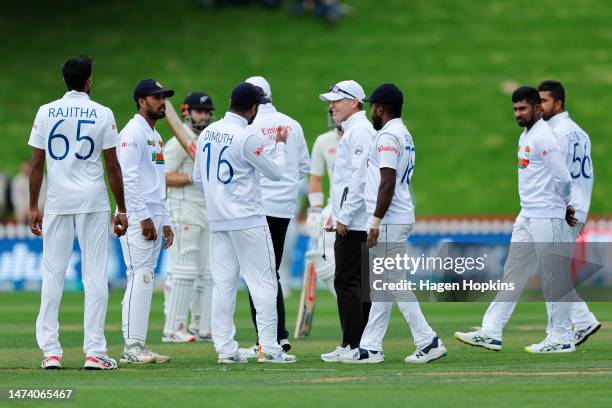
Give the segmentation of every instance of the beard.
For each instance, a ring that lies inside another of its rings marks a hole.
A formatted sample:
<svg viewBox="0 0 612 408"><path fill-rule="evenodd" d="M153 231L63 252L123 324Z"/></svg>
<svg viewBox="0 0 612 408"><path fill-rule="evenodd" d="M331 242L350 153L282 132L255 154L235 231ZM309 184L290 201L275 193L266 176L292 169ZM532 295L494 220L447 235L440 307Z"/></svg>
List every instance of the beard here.
<svg viewBox="0 0 612 408"><path fill-rule="evenodd" d="M381 130L383 126L382 125L382 117L378 116L373 116L372 118L372 122L373 128L377 131Z"/></svg>
<svg viewBox="0 0 612 408"><path fill-rule="evenodd" d="M152 119L157 120L162 119L166 116L165 111L165 109L161 109L158 111L153 111L147 110L147 116Z"/></svg>

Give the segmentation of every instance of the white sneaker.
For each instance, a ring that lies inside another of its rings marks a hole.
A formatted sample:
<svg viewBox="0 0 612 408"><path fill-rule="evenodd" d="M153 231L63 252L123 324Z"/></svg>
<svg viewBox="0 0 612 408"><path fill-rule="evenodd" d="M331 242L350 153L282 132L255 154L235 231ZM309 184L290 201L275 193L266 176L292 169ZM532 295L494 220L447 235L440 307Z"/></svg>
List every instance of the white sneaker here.
<svg viewBox="0 0 612 408"><path fill-rule="evenodd" d="M232 356L224 357L219 356L218 361L219 364L243 364L248 363L248 362L247 358L243 356L240 352L239 352Z"/></svg>
<svg viewBox="0 0 612 408"><path fill-rule="evenodd" d="M331 352L323 354L321 354L321 359L325 362L339 362L340 358L343 354L351 351L350 344L345 347L337 346L335 350Z"/></svg>
<svg viewBox="0 0 612 408"><path fill-rule="evenodd" d="M257 361L259 363L265 363L282 364L295 363L297 360L296 356L285 353L284 351L279 353L266 353L261 350L258 352Z"/></svg>
<svg viewBox="0 0 612 408"><path fill-rule="evenodd" d="M384 362L384 355L383 351L376 351L368 350L360 348L357 348L343 354L339 357L339 361L342 363L365 364L370 363L380 363Z"/></svg>
<svg viewBox="0 0 612 408"><path fill-rule="evenodd" d="M404 361L411 364L422 364L434 361L443 357L447 355L447 350L443 344L440 338L436 336L429 345L419 348L412 354L406 357Z"/></svg>
<svg viewBox="0 0 612 408"><path fill-rule="evenodd" d="M117 364L115 360L106 355L102 357L90 356L86 356L85 364L84 365L84 369L89 370L112 370L117 369Z"/></svg>
<svg viewBox="0 0 612 408"><path fill-rule="evenodd" d="M41 364L41 368L46 369L61 369L61 357L59 356L47 356L49 357L44 357L44 358Z"/></svg>
<svg viewBox="0 0 612 408"><path fill-rule="evenodd" d="M162 355L155 352L144 346L143 349L144 352L153 357L154 361L157 363L164 363L169 361L170 357L166 355Z"/></svg>
<svg viewBox="0 0 612 408"><path fill-rule="evenodd" d="M162 338L162 343L188 343L196 341L196 336L185 331L174 332L168 335L164 335Z"/></svg>
<svg viewBox="0 0 612 408"><path fill-rule="evenodd" d="M596 322L584 328L574 331L573 335L573 339L576 347L580 345L587 341L589 337L597 332L601 327L601 323Z"/></svg>
<svg viewBox="0 0 612 408"><path fill-rule="evenodd" d="M575 347L573 343L557 343L546 339L541 342L524 347L524 351L530 353L566 353L575 352Z"/></svg>
<svg viewBox="0 0 612 408"><path fill-rule="evenodd" d="M239 352L242 357L249 358L256 358L258 355L258 345L254 345L247 348L241 348L240 347Z"/></svg>
<svg viewBox="0 0 612 408"><path fill-rule="evenodd" d="M119 362L123 364L140 364L155 363L155 358L150 354L145 351L144 346L140 343L129 344L124 346L124 353L122 354Z"/></svg>
<svg viewBox="0 0 612 408"><path fill-rule="evenodd" d="M502 341L500 340L494 339L485 334L481 329L469 332L455 332L454 335L455 338L467 344L471 345L485 348L490 350L497 351L501 350L502 346Z"/></svg>

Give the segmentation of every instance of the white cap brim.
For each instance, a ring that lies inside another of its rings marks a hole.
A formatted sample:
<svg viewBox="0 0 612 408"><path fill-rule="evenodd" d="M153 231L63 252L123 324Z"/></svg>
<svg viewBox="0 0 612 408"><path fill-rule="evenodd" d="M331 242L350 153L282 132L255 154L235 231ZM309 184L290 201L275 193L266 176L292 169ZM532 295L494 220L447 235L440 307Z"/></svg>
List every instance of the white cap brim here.
<svg viewBox="0 0 612 408"><path fill-rule="evenodd" d="M337 101L343 99L353 99L346 95L340 93L328 92L329 93L320 94L319 96L321 100L326 101Z"/></svg>

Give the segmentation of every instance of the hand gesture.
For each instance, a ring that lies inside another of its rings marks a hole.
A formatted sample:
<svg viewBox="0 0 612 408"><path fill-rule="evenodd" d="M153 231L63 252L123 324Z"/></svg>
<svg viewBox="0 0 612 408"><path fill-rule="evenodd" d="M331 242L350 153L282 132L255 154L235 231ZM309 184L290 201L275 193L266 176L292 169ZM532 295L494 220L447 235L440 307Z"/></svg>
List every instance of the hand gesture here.
<svg viewBox="0 0 612 408"><path fill-rule="evenodd" d="M117 237L121 237L122 236L126 233L128 226L128 222L126 214L122 213L118 213L114 218L113 223L114 228L114 232Z"/></svg>
<svg viewBox="0 0 612 408"><path fill-rule="evenodd" d="M147 218L147 219L140 221L141 228L142 234L143 235L145 240L150 240L155 241L157 238L157 231L153 222L151 218Z"/></svg>
<svg viewBox="0 0 612 408"><path fill-rule="evenodd" d="M370 248L377 246L378 242L379 232L379 228L371 228L368 234L367 241L367 247Z"/></svg>
<svg viewBox="0 0 612 408"><path fill-rule="evenodd" d="M172 244L174 235L172 230L170 226L169 225L165 225L164 227L163 225L163 241L162 246L164 249L168 249Z"/></svg>
<svg viewBox="0 0 612 408"><path fill-rule="evenodd" d="M32 233L37 236L42 236L42 215L37 207L31 207L29 211L29 226Z"/></svg>
<svg viewBox="0 0 612 408"><path fill-rule="evenodd" d="M277 129L277 130L275 138L275 142L278 143L282 142L285 143L287 142L288 134L288 133L287 129L279 126Z"/></svg>

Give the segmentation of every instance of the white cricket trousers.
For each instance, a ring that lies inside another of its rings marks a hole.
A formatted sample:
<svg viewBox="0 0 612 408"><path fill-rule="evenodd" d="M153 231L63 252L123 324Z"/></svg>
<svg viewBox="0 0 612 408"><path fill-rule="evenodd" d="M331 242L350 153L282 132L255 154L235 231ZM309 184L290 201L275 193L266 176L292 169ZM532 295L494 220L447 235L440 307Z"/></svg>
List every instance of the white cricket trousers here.
<svg viewBox="0 0 612 408"><path fill-rule="evenodd" d="M140 222L128 217L128 231L120 239L124 259L127 269L127 282L126 291L122 303L122 329L124 339L146 341L151 301L154 287L154 271L157 264L163 237L163 217L156 215L151 218L157 230L157 238L154 242L143 238Z"/></svg>
<svg viewBox="0 0 612 408"><path fill-rule="evenodd" d="M574 331L582 330L598 322L595 315L590 311L586 303L578 295L574 289L568 296L567 301L571 301L571 321ZM574 227L569 226L566 222L563 226L565 239L569 242L574 243L577 239L579 234L583 227L584 223L579 223ZM547 325L547 335L551 334L550 318ZM550 306L549 302L546 302L547 313L550 314ZM569 256L570 262L572 254L570 254Z"/></svg>
<svg viewBox="0 0 612 408"><path fill-rule="evenodd" d="M422 347L428 345L435 338L436 334L428 324L420 308L418 301L412 292L408 293L402 292L394 302L372 302L367 324L362 335L360 343L360 348L376 351L383 351L382 344L388 325L391 314L393 303L397 304L399 310L408 324L413 337L414 343L417 347ZM378 245L384 245L385 242L402 243L406 243L409 234L413 225L386 225L384 224L380 226L380 232L378 240ZM393 246L392 250L385 254L386 257L394 258L396 254L402 254L402 247L405 251L406 246ZM407 298L412 300L406 302Z"/></svg>
<svg viewBox="0 0 612 408"><path fill-rule="evenodd" d="M540 274L545 298L554 300L549 302L549 309L550 341L564 344L572 341L572 337L570 315L572 303L559 301L562 297L561 291L566 290L564 282L569 282L569 263L560 256L551 256L550 247L554 244L563 243L566 238L563 225L566 221L561 219L539 219L520 216L516 219L513 229L510 250L504 268L504 282L514 282L515 288L511 296L513 300L507 300L510 295L499 292L486 311L482 321L482 330L489 336L501 341L503 329L513 312L517 302L517 298L522 292L533 270Z"/></svg>
<svg viewBox="0 0 612 408"><path fill-rule="evenodd" d="M241 270L256 310L256 320L259 338L258 342L266 353L281 353L282 349L277 342L277 321L276 300L278 283L275 268L275 257L268 225L244 230L233 231L211 232L211 241L210 250L212 255L211 264L213 279L212 321L212 335L215 348L220 358L234 356L238 351L238 344L234 339L236 330L233 319L239 282L239 274Z"/></svg>
<svg viewBox="0 0 612 408"><path fill-rule="evenodd" d="M85 302L84 307L84 342L83 351L88 356L104 356L107 351L104 329L108 300L108 285L106 273L110 224L109 211L64 215L52 214L43 214L43 252L41 302L40 309L36 323L36 336L38 344L45 357L53 355L62 357L63 353L59 340L59 330L58 313L64 285L64 278L71 258L75 234L81 250L81 263Z"/></svg>

